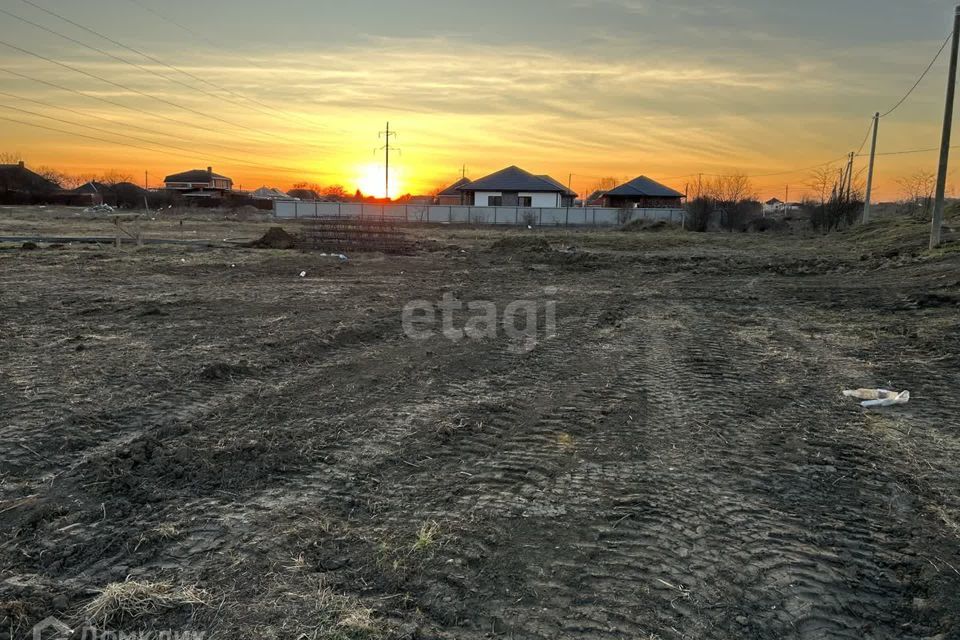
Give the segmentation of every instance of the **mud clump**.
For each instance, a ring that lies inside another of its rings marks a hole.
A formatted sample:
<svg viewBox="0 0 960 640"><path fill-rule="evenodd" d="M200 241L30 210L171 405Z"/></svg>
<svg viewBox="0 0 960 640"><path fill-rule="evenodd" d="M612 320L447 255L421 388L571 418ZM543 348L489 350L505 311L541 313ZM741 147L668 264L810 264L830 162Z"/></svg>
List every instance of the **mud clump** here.
<svg viewBox="0 0 960 640"><path fill-rule="evenodd" d="M248 377L254 374L254 370L250 367L246 361L235 364L223 362L218 362L208 365L201 370L199 374L199 379L207 381L222 381Z"/></svg>
<svg viewBox="0 0 960 640"><path fill-rule="evenodd" d="M20 249L23 251L33 251L39 249L39 246L33 242L28 241L21 244Z"/></svg>
<svg viewBox="0 0 960 640"><path fill-rule="evenodd" d="M512 236L499 239L490 246L490 252L514 252L537 253L550 253L552 250L548 242L544 238L538 237Z"/></svg>
<svg viewBox="0 0 960 640"><path fill-rule="evenodd" d="M293 249L298 246L298 242L296 238L287 232L281 227L272 227L259 239L244 245L249 248L268 249L277 249L284 250Z"/></svg>

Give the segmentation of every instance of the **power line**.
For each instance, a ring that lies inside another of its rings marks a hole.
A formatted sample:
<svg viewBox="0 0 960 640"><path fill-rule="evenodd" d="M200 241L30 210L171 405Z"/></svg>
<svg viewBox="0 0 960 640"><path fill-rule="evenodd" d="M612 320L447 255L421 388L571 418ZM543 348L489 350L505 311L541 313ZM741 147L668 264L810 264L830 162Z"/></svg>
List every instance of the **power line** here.
<svg viewBox="0 0 960 640"><path fill-rule="evenodd" d="M28 21L7 11L2 12L38 27L117 60L172 82L179 84L193 90L197 90L215 98L273 117L278 114L284 117L294 117L316 128L316 125L298 116L280 111L271 106L222 86L202 77L165 62L147 53L118 41L104 34L43 7L30 0L20 0L23 2L58 19L103 39L113 44L143 57L148 60L184 75L192 79L234 96L270 110L270 112L247 105L238 103L201 89L191 86L147 68L141 66L114 55L95 48L55 31Z"/></svg>
<svg viewBox="0 0 960 640"><path fill-rule="evenodd" d="M105 139L84 134L16 119L4 116L0 116L0 120L3 120L19 124L62 134L83 138L97 142L117 145L181 158L186 157L181 153L174 153L146 147L139 145ZM278 171L302 175L302 171L278 167L273 169L256 165L250 165L256 168L273 171ZM205 155L199 154L191 157L195 159L203 159Z"/></svg>
<svg viewBox="0 0 960 640"><path fill-rule="evenodd" d="M209 45L215 48L223 48L211 40L203 34L192 29L158 12L137 0L126 0L132 4L175 26L196 38L205 42ZM264 70L272 70L254 61L234 53L230 52L230 56L238 57L246 63Z"/></svg>
<svg viewBox="0 0 960 640"><path fill-rule="evenodd" d="M875 154L878 156L909 155L911 154L926 153L936 151L940 151L940 147L930 148L909 150L879 153ZM950 149L955 149L960 148L960 146L951 146ZM857 156L860 157L865 157L863 156Z"/></svg>
<svg viewBox="0 0 960 640"><path fill-rule="evenodd" d="M178 140L190 144L197 144L196 140L182 137L177 135L105 117L94 113L90 113L51 103L11 93L0 91L0 95L60 111L65 111L86 118L91 118L135 130L141 131L168 139ZM203 142L203 144L244 153L250 150L231 146L216 142Z"/></svg>
<svg viewBox="0 0 960 640"><path fill-rule="evenodd" d="M858 149L856 153L859 156L866 144L869 139L871 133L873 129L874 124L873 119L871 119L865 135L861 144Z"/></svg>
<svg viewBox="0 0 960 640"><path fill-rule="evenodd" d="M102 132L115 137L130 139L164 148L193 153L193 150L157 142L147 139L127 134L119 134L106 129L55 117L0 103L0 107L36 117L45 118L60 123L92 130ZM281 170L297 174L300 170L282 166L268 167L230 156L222 156L214 154L203 154L208 157L223 159L261 169Z"/></svg>
<svg viewBox="0 0 960 640"><path fill-rule="evenodd" d="M73 43L144 72L194 91L198 91L214 98L236 105L238 104L214 93L198 88L149 68L93 46L38 23L34 22L0 7L0 12L24 23ZM55 15L52 11L48 11L42 7L37 7L43 11ZM68 20L72 24L84 29L86 28ZM249 109L254 108L246 105L237 105ZM253 109L260 113L265 113L259 109ZM92 33L99 35L94 31L87 29ZM32 2L27 3L35 6ZM105 36L101 36L108 40Z"/></svg>
<svg viewBox="0 0 960 640"><path fill-rule="evenodd" d="M890 110L879 116L883 118L889 115L898 109L910 96L919 85L929 72L942 54L953 35L952 31L947 37L939 50L925 70L907 93Z"/></svg>
<svg viewBox="0 0 960 640"><path fill-rule="evenodd" d="M247 130L262 137L264 133L252 128L197 110L133 88L72 66L12 44L0 39L0 44L9 48L83 75L100 81L110 85L157 101L202 117L223 123L239 129ZM222 135L222 131L207 130ZM174 120L182 126L182 122Z"/></svg>
<svg viewBox="0 0 960 640"><path fill-rule="evenodd" d="M203 131L219 135L223 133L216 130L198 124L186 122L172 117L131 106L106 98L78 90L7 69L0 68L4 72L26 80L38 83L121 108L140 114L171 122L181 127L185 125ZM220 147L242 152L249 150L217 143L215 144ZM143 128L133 125L126 125L135 128Z"/></svg>

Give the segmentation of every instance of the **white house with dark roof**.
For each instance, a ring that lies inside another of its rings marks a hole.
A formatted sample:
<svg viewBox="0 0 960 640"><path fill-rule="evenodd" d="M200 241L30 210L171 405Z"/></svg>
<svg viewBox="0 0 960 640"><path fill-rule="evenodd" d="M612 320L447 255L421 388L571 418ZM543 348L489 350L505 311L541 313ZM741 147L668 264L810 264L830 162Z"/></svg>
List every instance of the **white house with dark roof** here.
<svg viewBox="0 0 960 640"><path fill-rule="evenodd" d="M490 206L554 208L571 206L577 194L549 176L532 174L516 166L512 166L468 183L456 188L463 194L463 204L475 206Z"/></svg>
<svg viewBox="0 0 960 640"><path fill-rule="evenodd" d="M233 181L228 177L213 172L211 167L207 167L206 171L197 169L167 176L164 181L166 190L179 192L186 197L221 197L227 192L231 191L233 187Z"/></svg>

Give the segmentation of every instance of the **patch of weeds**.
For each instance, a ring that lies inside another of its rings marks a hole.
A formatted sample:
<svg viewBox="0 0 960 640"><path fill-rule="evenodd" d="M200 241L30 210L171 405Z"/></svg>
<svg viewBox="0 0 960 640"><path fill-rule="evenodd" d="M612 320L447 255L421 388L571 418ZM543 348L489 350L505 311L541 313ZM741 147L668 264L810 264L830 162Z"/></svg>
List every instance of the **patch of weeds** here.
<svg viewBox="0 0 960 640"><path fill-rule="evenodd" d="M433 546L436 542L440 534L440 527L438 523L434 521L430 521L423 524L418 531L416 539L412 549L415 551L423 551Z"/></svg>
<svg viewBox="0 0 960 640"><path fill-rule="evenodd" d="M140 581L128 579L124 582L112 583L103 588L95 598L81 609L81 615L95 625L104 626L111 622L120 621L126 618L136 618L163 610L184 606L207 606L209 601L208 594L202 590L192 586L180 586L164 581L156 582Z"/></svg>

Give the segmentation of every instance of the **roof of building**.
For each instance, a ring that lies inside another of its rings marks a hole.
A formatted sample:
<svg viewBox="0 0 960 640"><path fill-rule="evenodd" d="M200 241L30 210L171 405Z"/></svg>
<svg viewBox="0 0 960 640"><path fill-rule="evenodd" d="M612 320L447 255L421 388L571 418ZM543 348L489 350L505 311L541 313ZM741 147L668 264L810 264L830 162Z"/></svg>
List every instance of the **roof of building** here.
<svg viewBox="0 0 960 640"><path fill-rule="evenodd" d="M437 194L439 196L459 196L460 192L459 188L470 183L470 179L463 177L458 180Z"/></svg>
<svg viewBox="0 0 960 640"><path fill-rule="evenodd" d="M213 172L208 168L207 170L197 169L187 171L180 173L167 176L164 181L167 182L210 182L214 178L230 180L230 178Z"/></svg>
<svg viewBox="0 0 960 640"><path fill-rule="evenodd" d="M623 197L635 196L650 197L684 197L684 194L659 183L645 176L640 176L607 192L606 196Z"/></svg>
<svg viewBox="0 0 960 640"><path fill-rule="evenodd" d="M548 176L537 176L515 166L511 166L504 169L456 188L461 191L495 191L518 192L559 192L569 195L573 193L564 186Z"/></svg>
<svg viewBox="0 0 960 640"><path fill-rule="evenodd" d="M104 193L108 192L141 193L147 193L147 191L138 185L130 182L120 182L113 184L107 184L95 180L87 182L73 190L74 193Z"/></svg>
<svg viewBox="0 0 960 640"><path fill-rule="evenodd" d="M296 189L292 189L287 192L287 195L291 197L303 200L320 200L320 195L315 190L309 189L300 188Z"/></svg>
<svg viewBox="0 0 960 640"><path fill-rule="evenodd" d="M13 191L46 192L59 190L60 186L53 182L28 169L21 162L16 164L0 164L0 188Z"/></svg>
<svg viewBox="0 0 960 640"><path fill-rule="evenodd" d="M607 194L607 190L596 190L590 194L587 198L587 202L596 201L601 199Z"/></svg>
<svg viewBox="0 0 960 640"><path fill-rule="evenodd" d="M261 199L289 199L292 197L276 188L270 188L263 186L249 193L250 197Z"/></svg>
<svg viewBox="0 0 960 640"><path fill-rule="evenodd" d="M549 182L562 189L566 195L573 196L577 196L578 194L550 176L548 175L540 175L536 177L538 177Z"/></svg>
<svg viewBox="0 0 960 640"><path fill-rule="evenodd" d="M783 202L777 198L775 197L765 202L768 205L783 204Z"/></svg>

